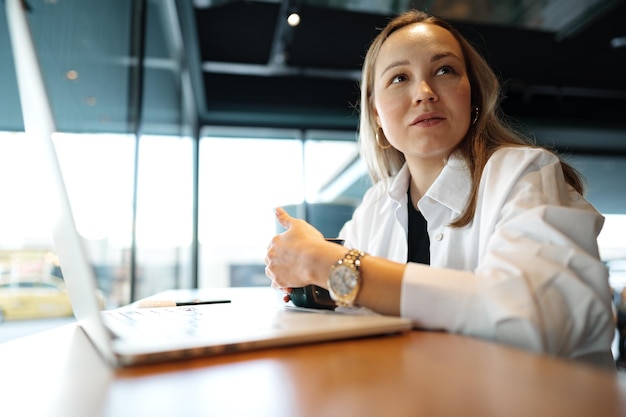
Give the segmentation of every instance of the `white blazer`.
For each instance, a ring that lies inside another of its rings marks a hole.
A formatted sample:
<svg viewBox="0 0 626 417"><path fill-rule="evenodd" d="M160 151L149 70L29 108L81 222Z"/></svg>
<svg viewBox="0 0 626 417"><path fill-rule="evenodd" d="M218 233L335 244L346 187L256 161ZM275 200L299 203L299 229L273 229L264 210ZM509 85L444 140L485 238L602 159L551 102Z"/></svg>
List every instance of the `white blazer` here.
<svg viewBox="0 0 626 417"><path fill-rule="evenodd" d="M444 330L497 341L536 352L584 360L615 368L610 349L615 334L607 269L600 259L596 240L605 219L582 196L565 183L558 158L547 150L526 147L501 149L490 158L482 174L474 219L467 227L453 228L448 226L465 208L471 190L469 172L464 161L453 155L436 180L417 205L427 221L430 244L431 266L409 263L404 273L401 298L401 315L412 319L416 328ZM407 261L407 194L410 175L406 164L393 179L386 193L381 182L367 190L362 202L340 233L346 245L402 263Z"/></svg>

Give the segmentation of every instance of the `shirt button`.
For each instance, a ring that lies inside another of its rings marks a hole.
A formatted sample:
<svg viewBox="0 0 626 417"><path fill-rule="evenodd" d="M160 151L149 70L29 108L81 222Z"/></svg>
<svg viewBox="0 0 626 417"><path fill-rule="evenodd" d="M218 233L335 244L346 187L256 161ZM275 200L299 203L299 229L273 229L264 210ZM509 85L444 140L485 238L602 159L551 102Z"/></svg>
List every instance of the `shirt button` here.
<svg viewBox="0 0 626 417"><path fill-rule="evenodd" d="M443 238L443 234L441 233L436 233L434 237L436 239L434 240L441 241Z"/></svg>

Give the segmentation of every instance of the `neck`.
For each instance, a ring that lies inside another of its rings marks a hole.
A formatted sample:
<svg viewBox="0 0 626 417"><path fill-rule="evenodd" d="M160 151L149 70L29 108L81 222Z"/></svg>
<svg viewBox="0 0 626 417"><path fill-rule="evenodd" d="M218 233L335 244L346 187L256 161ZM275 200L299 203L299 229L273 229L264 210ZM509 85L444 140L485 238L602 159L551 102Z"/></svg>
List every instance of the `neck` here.
<svg viewBox="0 0 626 417"><path fill-rule="evenodd" d="M421 159L419 160L407 160L407 164L411 175L410 187L412 204L417 208L417 203L427 191L441 172L445 165L445 161L440 159L434 160L429 160Z"/></svg>

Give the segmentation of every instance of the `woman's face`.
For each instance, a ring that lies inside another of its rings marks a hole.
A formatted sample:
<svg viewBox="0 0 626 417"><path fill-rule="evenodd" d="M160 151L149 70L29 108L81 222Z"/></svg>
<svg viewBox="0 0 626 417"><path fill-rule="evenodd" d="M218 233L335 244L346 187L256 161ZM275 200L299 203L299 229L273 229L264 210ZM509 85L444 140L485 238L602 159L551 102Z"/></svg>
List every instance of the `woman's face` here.
<svg viewBox="0 0 626 417"><path fill-rule="evenodd" d="M448 156L463 139L470 125L471 111L471 89L461 48L453 35L443 28L436 25L424 23L416 23L403 28L395 32L383 43L374 67L374 114L386 137L393 146L404 154L407 160L416 159L442 159Z"/></svg>

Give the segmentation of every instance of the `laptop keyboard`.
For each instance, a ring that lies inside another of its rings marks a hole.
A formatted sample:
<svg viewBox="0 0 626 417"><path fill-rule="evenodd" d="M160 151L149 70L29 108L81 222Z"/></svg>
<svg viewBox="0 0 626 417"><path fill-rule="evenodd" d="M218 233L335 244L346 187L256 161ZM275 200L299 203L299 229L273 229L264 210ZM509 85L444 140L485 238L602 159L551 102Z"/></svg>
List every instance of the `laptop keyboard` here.
<svg viewBox="0 0 626 417"><path fill-rule="evenodd" d="M245 322L247 327L252 327L258 330L267 329L268 325L266 320L262 320L262 314L255 315L247 314L233 314L233 310L227 308L228 304L224 304L224 314L220 316L219 312L223 307L219 305L181 307L171 307L113 310L104 312L107 316L131 326L132 330L140 333L150 338L158 338L203 337L210 335L232 333L234 327L242 327L236 325L237 320Z"/></svg>
<svg viewBox="0 0 626 417"><path fill-rule="evenodd" d="M164 322L170 322L178 324L191 322L201 320L203 313L195 307L186 307L166 308L149 309L120 310L119 314L136 323L148 323L152 320L158 320L159 324L164 324Z"/></svg>
<svg viewBox="0 0 626 417"><path fill-rule="evenodd" d="M199 307L176 307L166 308L123 310L118 310L106 312L109 317L113 317L118 320L131 325L133 329L141 333L145 336L162 338L167 337L194 336L202 336L210 328L215 329L216 325L215 320L215 315L205 314Z"/></svg>

